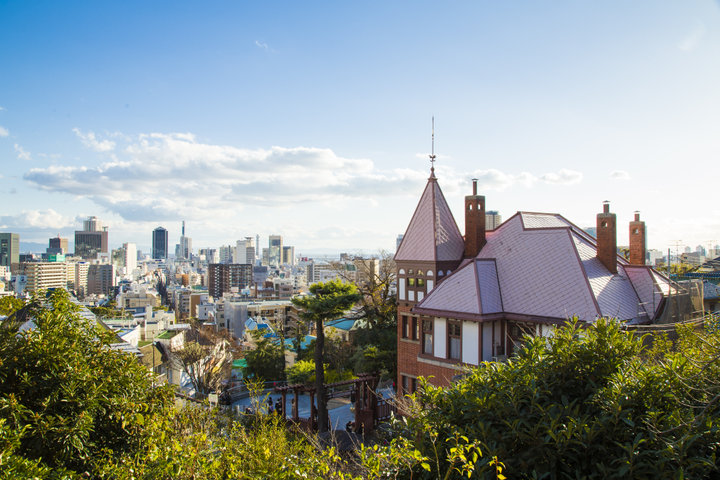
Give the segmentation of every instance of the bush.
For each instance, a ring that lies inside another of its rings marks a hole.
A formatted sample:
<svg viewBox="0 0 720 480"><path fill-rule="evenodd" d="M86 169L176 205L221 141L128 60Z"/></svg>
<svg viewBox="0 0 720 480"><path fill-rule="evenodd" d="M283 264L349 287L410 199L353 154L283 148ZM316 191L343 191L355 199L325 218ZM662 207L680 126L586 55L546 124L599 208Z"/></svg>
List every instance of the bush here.
<svg viewBox="0 0 720 480"><path fill-rule="evenodd" d="M428 431L435 429L441 438L458 433L479 442L484 458L477 466L479 474L493 476L495 467L489 463L496 457L505 464L507 478L674 478L678 475L690 478L704 478L719 473L715 461L719 442L717 393L718 373L718 339L686 331L675 350L669 350L670 344L661 342L655 352L645 350L641 339L623 331L617 322L603 319L583 330L578 323L569 323L550 338L528 338L525 346L506 363L484 363L463 380L445 389L424 384L408 426L408 437L421 439L417 447L426 455L432 447Z"/></svg>

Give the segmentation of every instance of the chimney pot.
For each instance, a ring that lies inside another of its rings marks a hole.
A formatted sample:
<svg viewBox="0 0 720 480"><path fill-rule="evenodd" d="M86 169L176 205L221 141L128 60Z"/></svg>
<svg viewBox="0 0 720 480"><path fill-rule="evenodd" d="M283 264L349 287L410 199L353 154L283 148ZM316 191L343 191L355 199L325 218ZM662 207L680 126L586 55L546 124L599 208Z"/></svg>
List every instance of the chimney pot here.
<svg viewBox="0 0 720 480"><path fill-rule="evenodd" d="M477 180L479 179L474 178L472 179L473 185L473 195L477 195Z"/></svg>
<svg viewBox="0 0 720 480"><path fill-rule="evenodd" d="M603 213L610 213L609 206L610 201L605 200L604 202L603 200Z"/></svg>
<svg viewBox="0 0 720 480"><path fill-rule="evenodd" d="M640 221L640 213L639 211L635 211L634 214L634 220L636 221Z"/></svg>

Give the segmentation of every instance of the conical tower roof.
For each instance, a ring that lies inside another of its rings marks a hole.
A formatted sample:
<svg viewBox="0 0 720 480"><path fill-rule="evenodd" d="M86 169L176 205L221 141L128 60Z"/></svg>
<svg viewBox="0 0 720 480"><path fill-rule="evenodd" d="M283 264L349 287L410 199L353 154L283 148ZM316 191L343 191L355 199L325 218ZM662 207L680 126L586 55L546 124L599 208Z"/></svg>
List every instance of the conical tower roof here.
<svg viewBox="0 0 720 480"><path fill-rule="evenodd" d="M431 174L427 184L405 234L395 256L395 261L458 261L462 259L464 251L464 241L435 176Z"/></svg>

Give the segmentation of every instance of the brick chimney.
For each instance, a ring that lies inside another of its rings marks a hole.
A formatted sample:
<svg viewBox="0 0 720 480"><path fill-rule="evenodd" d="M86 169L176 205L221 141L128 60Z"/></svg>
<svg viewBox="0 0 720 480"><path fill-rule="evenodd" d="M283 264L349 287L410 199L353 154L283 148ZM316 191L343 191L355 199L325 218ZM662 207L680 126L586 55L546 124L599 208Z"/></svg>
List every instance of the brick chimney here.
<svg viewBox="0 0 720 480"><path fill-rule="evenodd" d="M609 201L603 201L603 212L598 214L596 227L597 237L597 257L611 273L617 273L617 252L616 229L616 215L610 212L609 205Z"/></svg>
<svg viewBox="0 0 720 480"><path fill-rule="evenodd" d="M629 262L633 265L645 265L646 253L646 239L645 222L640 220L640 214L637 210L634 215L634 221L630 222L629 227Z"/></svg>
<svg viewBox="0 0 720 480"><path fill-rule="evenodd" d="M480 251L486 242L485 201L485 197L477 194L477 179L473 179L473 194L465 197L465 257L471 258L476 256Z"/></svg>

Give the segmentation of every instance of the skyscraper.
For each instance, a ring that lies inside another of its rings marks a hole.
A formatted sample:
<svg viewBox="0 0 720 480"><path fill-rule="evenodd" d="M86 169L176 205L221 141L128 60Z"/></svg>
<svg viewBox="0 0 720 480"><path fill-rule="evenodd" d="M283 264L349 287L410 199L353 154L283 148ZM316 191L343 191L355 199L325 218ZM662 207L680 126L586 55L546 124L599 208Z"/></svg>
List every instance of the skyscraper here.
<svg viewBox="0 0 720 480"><path fill-rule="evenodd" d="M0 233L0 266L5 266L11 268L13 264L17 265L19 262L19 234L11 233Z"/></svg>
<svg viewBox="0 0 720 480"><path fill-rule="evenodd" d="M58 236L49 239L49 245L45 252L49 255L56 254L64 254L68 253L68 238L61 238L58 234Z"/></svg>
<svg viewBox="0 0 720 480"><path fill-rule="evenodd" d="M268 263L271 265L279 265L282 263L283 245L282 235L270 235L268 238Z"/></svg>
<svg viewBox="0 0 720 480"><path fill-rule="evenodd" d="M223 293L229 292L234 290L238 291L249 286L252 282L253 278L253 266L248 264L210 264L208 268L208 291L211 296L216 299L222 297Z"/></svg>
<svg viewBox="0 0 720 480"><path fill-rule="evenodd" d="M101 223L94 215L83 222L83 231L75 231L75 255L79 256L86 259L94 259L101 253L108 253L108 228Z"/></svg>
<svg viewBox="0 0 720 480"><path fill-rule="evenodd" d="M182 223L182 232L179 245L178 258L190 260L192 256L192 239L185 236L185 220Z"/></svg>
<svg viewBox="0 0 720 480"><path fill-rule="evenodd" d="M166 260L168 256L168 231L160 226L153 230L152 239L152 258L156 260Z"/></svg>

